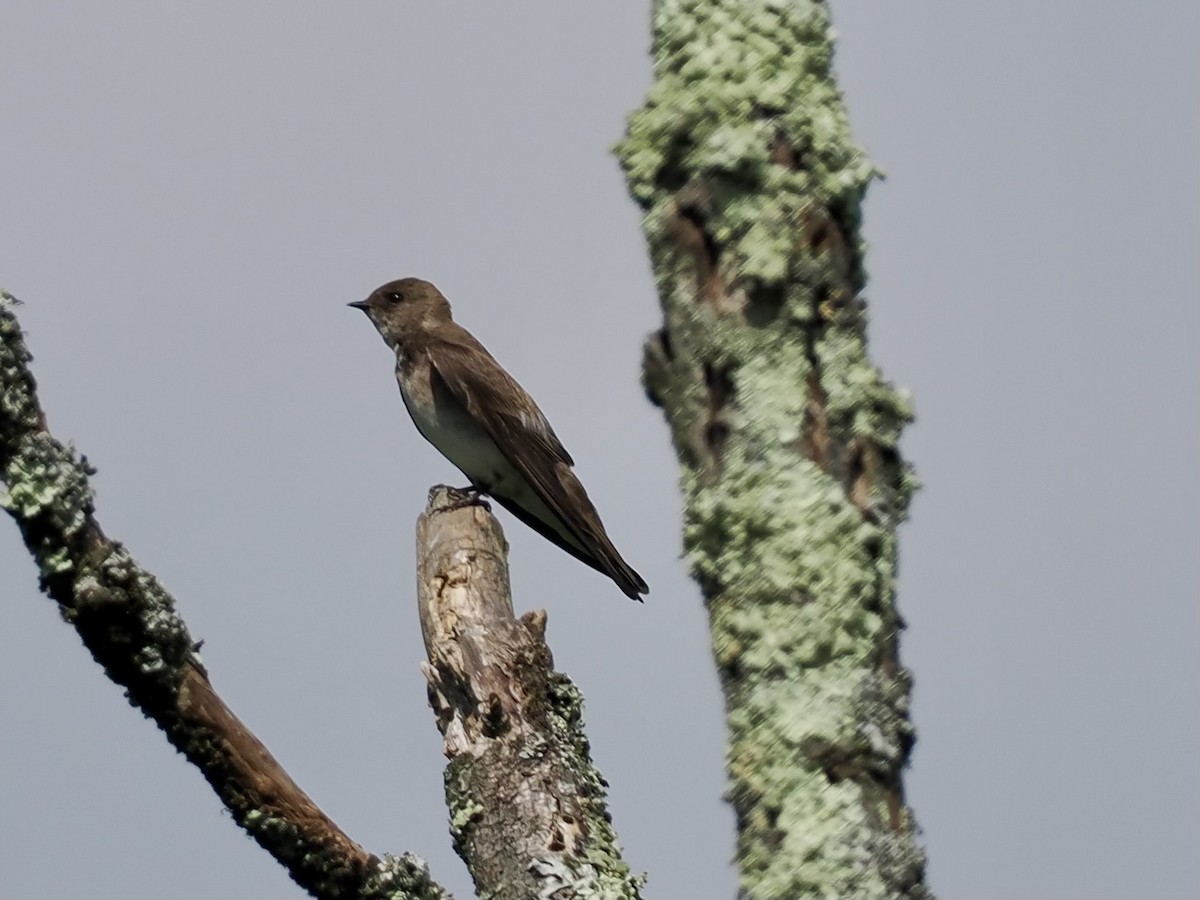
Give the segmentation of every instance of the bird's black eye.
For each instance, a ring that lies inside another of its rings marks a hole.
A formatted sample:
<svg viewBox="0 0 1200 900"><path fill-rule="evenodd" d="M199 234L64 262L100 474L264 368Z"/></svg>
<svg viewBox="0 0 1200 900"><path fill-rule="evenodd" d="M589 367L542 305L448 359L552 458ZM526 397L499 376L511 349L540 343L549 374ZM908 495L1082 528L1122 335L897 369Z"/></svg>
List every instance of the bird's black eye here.
<svg viewBox="0 0 1200 900"><path fill-rule="evenodd" d="M388 296L389 302L396 304L400 303L403 299L403 294L398 291L392 291Z"/></svg>

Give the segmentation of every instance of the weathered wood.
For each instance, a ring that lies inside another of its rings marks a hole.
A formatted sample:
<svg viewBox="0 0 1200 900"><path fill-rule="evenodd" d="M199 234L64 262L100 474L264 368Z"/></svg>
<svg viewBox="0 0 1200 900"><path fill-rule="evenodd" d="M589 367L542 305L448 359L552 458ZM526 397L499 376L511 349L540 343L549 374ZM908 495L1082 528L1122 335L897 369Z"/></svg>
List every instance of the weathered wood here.
<svg viewBox="0 0 1200 900"><path fill-rule="evenodd" d="M428 659L424 666L430 698L447 754L446 792L456 850L468 865L480 896L516 900L529 898L638 897L641 879L631 875L620 854L605 803L605 782L591 762L581 717L582 699L570 680L555 671L545 636L546 614L540 610L514 618L503 533L486 504L442 485L430 492L429 504L417 527L419 613Z"/></svg>

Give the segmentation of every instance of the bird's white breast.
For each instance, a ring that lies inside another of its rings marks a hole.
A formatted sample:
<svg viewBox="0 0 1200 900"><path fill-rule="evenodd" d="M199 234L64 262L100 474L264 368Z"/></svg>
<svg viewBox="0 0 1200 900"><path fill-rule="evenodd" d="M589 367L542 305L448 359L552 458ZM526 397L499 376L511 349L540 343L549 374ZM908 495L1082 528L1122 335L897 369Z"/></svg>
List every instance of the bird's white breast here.
<svg viewBox="0 0 1200 900"><path fill-rule="evenodd" d="M484 487L492 494L505 497L553 529L567 542L581 550L585 548L506 458L485 430L451 398L443 394L435 399L433 386L428 378L428 367L413 367L406 378L402 366L397 367L397 378L406 408L421 434L474 483Z"/></svg>
<svg viewBox="0 0 1200 900"><path fill-rule="evenodd" d="M488 434L457 404L444 402L434 403L430 391L419 392L401 377L399 382L404 404L420 433L457 467L473 481L495 486L508 481L513 468Z"/></svg>

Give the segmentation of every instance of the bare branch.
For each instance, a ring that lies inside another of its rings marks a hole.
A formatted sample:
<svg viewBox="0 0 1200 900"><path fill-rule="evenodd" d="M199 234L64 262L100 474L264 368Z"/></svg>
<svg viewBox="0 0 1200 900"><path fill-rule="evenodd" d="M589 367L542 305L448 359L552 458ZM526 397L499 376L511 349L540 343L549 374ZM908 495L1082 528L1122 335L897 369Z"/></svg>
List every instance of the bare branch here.
<svg viewBox="0 0 1200 900"><path fill-rule="evenodd" d="M380 858L366 852L321 811L215 692L174 601L156 577L135 562L123 545L105 536L95 518L88 463L49 434L28 364L31 358L12 308L16 300L0 291L0 470L5 488L0 503L14 518L40 571L41 588L58 603L64 619L74 626L92 655L130 699L202 773L239 824L286 868L296 882L318 898L449 898L448 893L430 879L425 863L412 855Z"/></svg>
<svg viewBox="0 0 1200 900"><path fill-rule="evenodd" d="M581 718L582 699L571 681L555 671L545 636L546 615L540 610L514 619L502 530L486 505L441 485L431 490L428 508L418 521L418 594L422 630L429 659L424 667L447 758L446 791L456 849L471 870L479 896L499 898L638 898L642 878L632 876L621 856L605 803L606 782L592 764Z"/></svg>

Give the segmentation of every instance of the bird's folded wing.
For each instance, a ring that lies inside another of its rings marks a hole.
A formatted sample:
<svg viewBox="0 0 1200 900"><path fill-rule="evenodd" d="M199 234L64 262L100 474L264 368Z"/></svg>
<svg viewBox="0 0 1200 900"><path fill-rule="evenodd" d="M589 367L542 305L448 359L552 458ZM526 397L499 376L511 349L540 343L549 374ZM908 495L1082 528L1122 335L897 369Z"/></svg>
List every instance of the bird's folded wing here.
<svg viewBox="0 0 1200 900"><path fill-rule="evenodd" d="M560 535L552 522L544 522L530 511L519 508L515 501L493 493L494 497L537 531L580 560L613 578L629 597L640 600L639 594L649 591L644 580L622 558L607 535L596 510L571 468L573 461L530 396L467 331L459 329L448 339L442 339L426 347L434 379L480 424L503 454L569 534Z"/></svg>
<svg viewBox="0 0 1200 900"><path fill-rule="evenodd" d="M429 358L434 370L454 397L477 421L482 422L507 458L519 446L522 451L535 451L540 458L573 465L574 461L558 439L546 418L529 395L494 359L482 345L464 330L458 329L452 340L440 340L428 347Z"/></svg>
<svg viewBox="0 0 1200 900"><path fill-rule="evenodd" d="M472 337L464 334L461 342L441 342L429 348L430 360L434 372L449 392L487 432L503 455L536 491L546 505L562 522L580 545L590 548L612 547L595 510L569 467L573 461L532 399Z"/></svg>

